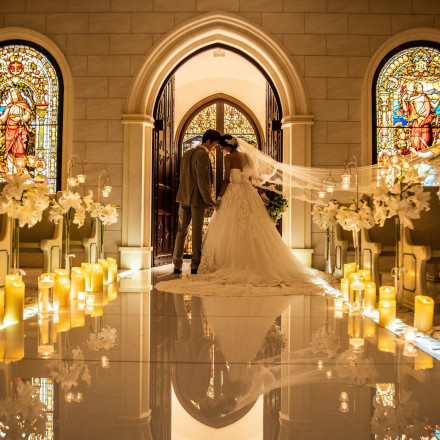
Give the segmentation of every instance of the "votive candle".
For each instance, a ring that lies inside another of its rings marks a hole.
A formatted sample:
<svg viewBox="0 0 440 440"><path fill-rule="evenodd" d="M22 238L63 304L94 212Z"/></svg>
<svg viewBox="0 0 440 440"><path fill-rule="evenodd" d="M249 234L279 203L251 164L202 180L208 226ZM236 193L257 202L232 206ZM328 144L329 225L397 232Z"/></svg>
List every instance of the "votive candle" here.
<svg viewBox="0 0 440 440"><path fill-rule="evenodd" d="M415 298L414 323L414 327L416 327L419 331L423 332L427 332L431 329L433 324L434 304L434 300L427 296L420 295L416 295Z"/></svg>
<svg viewBox="0 0 440 440"><path fill-rule="evenodd" d="M392 286L381 286L379 289L379 301L386 300L395 300L395 288Z"/></svg>
<svg viewBox="0 0 440 440"><path fill-rule="evenodd" d="M91 291L95 293L103 290L103 269L101 265L97 264L93 264L91 268Z"/></svg>

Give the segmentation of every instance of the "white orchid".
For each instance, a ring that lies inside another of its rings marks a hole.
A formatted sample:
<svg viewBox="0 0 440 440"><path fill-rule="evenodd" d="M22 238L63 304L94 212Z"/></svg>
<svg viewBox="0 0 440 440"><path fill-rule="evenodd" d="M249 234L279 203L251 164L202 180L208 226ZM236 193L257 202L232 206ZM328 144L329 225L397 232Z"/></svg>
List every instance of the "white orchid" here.
<svg viewBox="0 0 440 440"><path fill-rule="evenodd" d="M338 203L334 202L335 201L330 201L326 206L318 205L314 205L312 212L313 221L317 224L320 229L326 229L330 228L336 224L336 217L339 207Z"/></svg>
<svg viewBox="0 0 440 440"><path fill-rule="evenodd" d="M61 192L57 200L53 200L49 214L49 219L57 224L60 219L64 217L66 221L70 221L73 213L73 218L72 220L74 224L78 225L78 227L82 227L84 223L86 213L90 208L93 203L92 199L93 195L93 191L89 191L87 196L83 197L77 192L73 192L69 190L66 190Z"/></svg>
<svg viewBox="0 0 440 440"><path fill-rule="evenodd" d="M322 326L312 335L311 340L311 344L312 352L315 353L322 352L327 354L328 358L333 358L337 354L341 347L340 344L340 338L334 333L329 333L324 325Z"/></svg>
<svg viewBox="0 0 440 440"><path fill-rule="evenodd" d="M87 343L90 349L96 351L100 349L109 350L116 344L117 332L116 328L111 328L108 324L98 332L90 333Z"/></svg>
<svg viewBox="0 0 440 440"><path fill-rule="evenodd" d="M109 204L106 205L101 207L101 209L99 215L99 220L105 225L110 225L118 222L118 215L116 207Z"/></svg>

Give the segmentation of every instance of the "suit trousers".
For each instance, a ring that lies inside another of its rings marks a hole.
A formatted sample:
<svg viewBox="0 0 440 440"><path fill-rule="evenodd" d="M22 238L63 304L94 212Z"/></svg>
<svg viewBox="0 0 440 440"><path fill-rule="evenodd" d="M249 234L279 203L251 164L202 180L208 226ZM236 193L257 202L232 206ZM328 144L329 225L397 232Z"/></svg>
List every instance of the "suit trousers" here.
<svg viewBox="0 0 440 440"><path fill-rule="evenodd" d="M202 232L204 217L205 207L199 207L184 205L180 203L179 205L178 220L178 228L173 255L173 263L175 268L180 269L182 268L183 259L184 245L188 232L189 225L192 219L192 252L191 269L197 269L200 263L202 246Z"/></svg>

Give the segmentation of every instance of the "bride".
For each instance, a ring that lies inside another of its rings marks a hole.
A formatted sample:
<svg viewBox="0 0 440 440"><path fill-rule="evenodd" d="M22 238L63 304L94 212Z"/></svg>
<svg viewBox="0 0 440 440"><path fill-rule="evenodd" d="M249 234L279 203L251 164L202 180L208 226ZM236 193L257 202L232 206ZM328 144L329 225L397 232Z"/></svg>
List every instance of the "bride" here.
<svg viewBox="0 0 440 440"><path fill-rule="evenodd" d="M263 183L261 161L266 159L278 163L244 141L227 134L219 142L225 157L224 179L216 205L217 209L210 222L203 243L202 256L197 275L192 275L186 278L164 281L157 284L156 288L160 291L185 294L220 295L234 296L249 293L258 296L289 294L318 293L318 287L311 282L313 274L295 258L285 244L268 214L259 192L252 183Z"/></svg>

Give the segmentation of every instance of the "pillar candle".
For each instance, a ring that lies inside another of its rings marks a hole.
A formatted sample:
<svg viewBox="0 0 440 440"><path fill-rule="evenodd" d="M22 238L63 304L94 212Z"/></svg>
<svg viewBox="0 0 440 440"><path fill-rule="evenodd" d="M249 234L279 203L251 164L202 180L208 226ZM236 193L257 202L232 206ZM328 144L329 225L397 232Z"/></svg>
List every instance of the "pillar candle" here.
<svg viewBox="0 0 440 440"><path fill-rule="evenodd" d="M342 278L341 281L341 293L344 300L344 301L348 302L349 298L349 286L350 282L349 278Z"/></svg>
<svg viewBox="0 0 440 440"><path fill-rule="evenodd" d="M395 300L395 288L392 286L381 286L379 289L379 301L386 300Z"/></svg>
<svg viewBox="0 0 440 440"><path fill-rule="evenodd" d="M362 269L357 272L366 282L371 281L371 271L367 269Z"/></svg>
<svg viewBox="0 0 440 440"><path fill-rule="evenodd" d="M54 309L54 280L48 274L44 274L38 278L38 292L39 310L40 314L45 315L49 313L53 313Z"/></svg>
<svg viewBox="0 0 440 440"><path fill-rule="evenodd" d="M54 272L56 276L56 279L63 278L69 278L69 271L61 268L62 269L55 269Z"/></svg>
<svg viewBox="0 0 440 440"><path fill-rule="evenodd" d="M103 269L101 265L97 264L93 264L91 268L91 291L95 293L103 290Z"/></svg>
<svg viewBox="0 0 440 440"><path fill-rule="evenodd" d="M116 260L112 258L107 258L108 264L109 262L108 269L108 283L115 283L117 280L117 269L118 271Z"/></svg>
<svg viewBox="0 0 440 440"><path fill-rule="evenodd" d="M387 330L382 328L379 328L378 341L378 347L379 351L386 352L395 353L396 351L396 343L395 339L394 334Z"/></svg>
<svg viewBox="0 0 440 440"><path fill-rule="evenodd" d="M16 278L5 280L5 307L4 320L6 324L16 323L23 321L24 300L25 290L25 286L20 277L11 275L6 275L6 277L16 277Z"/></svg>
<svg viewBox="0 0 440 440"><path fill-rule="evenodd" d="M344 278L348 278L351 273L356 272L356 264L354 263L346 263L348 264L344 264Z"/></svg>
<svg viewBox="0 0 440 440"><path fill-rule="evenodd" d="M80 267L72 267L71 282L71 299L78 299L78 292L84 292L86 291L85 282L85 272L84 268Z"/></svg>
<svg viewBox="0 0 440 440"><path fill-rule="evenodd" d="M434 306L434 300L428 296L416 295L415 298L414 324L417 329L422 332L428 332L432 327L433 322Z"/></svg>
<svg viewBox="0 0 440 440"><path fill-rule="evenodd" d="M88 263L81 263L81 268L83 268L85 272L85 288L87 292L91 291L91 268L92 264Z"/></svg>
<svg viewBox="0 0 440 440"><path fill-rule="evenodd" d="M0 327L4 326L3 325L4 319L4 315L5 297L5 293L3 288L1 289L0 290ZM1 363L1 359L0 361Z"/></svg>
<svg viewBox="0 0 440 440"><path fill-rule="evenodd" d="M396 301L392 300L380 300L379 303L379 326L386 327L394 323L396 316Z"/></svg>
<svg viewBox="0 0 440 440"><path fill-rule="evenodd" d="M61 307L70 307L70 297L71 285L70 280L71 279L62 277L63 278L58 278L55 283L59 305Z"/></svg>
<svg viewBox="0 0 440 440"><path fill-rule="evenodd" d="M107 260L103 259L98 259L98 264L102 266L103 270L103 283L106 284L108 283L108 275L109 263Z"/></svg>
<svg viewBox="0 0 440 440"><path fill-rule="evenodd" d="M363 298L363 294L365 286L362 282L356 280L350 284L349 297L349 299L350 311L354 312L361 311L362 309Z"/></svg>
<svg viewBox="0 0 440 440"><path fill-rule="evenodd" d="M365 286L364 297L364 309L366 310L370 310L376 308L376 285L374 282L368 281Z"/></svg>

